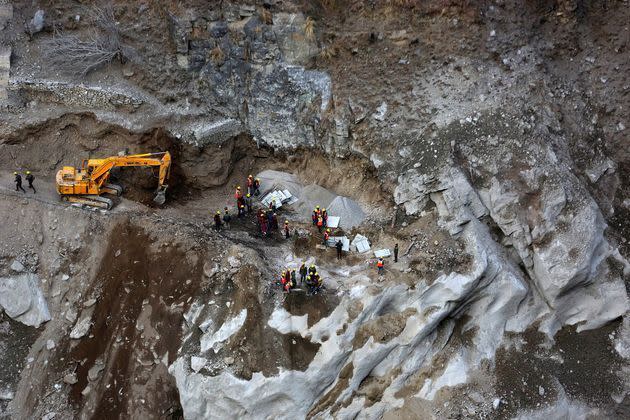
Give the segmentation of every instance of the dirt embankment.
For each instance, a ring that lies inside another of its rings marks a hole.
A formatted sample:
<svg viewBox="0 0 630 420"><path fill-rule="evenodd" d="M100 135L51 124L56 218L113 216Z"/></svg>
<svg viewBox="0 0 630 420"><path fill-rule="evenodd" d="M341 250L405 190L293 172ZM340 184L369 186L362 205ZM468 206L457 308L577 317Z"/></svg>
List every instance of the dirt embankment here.
<svg viewBox="0 0 630 420"><path fill-rule="evenodd" d="M148 232L128 221L123 221L113 229L106 252L102 260L90 294L98 296L93 315L90 336L83 338L74 348L71 343L66 369L76 370L77 383L71 388L70 399L76 409L89 416L98 415L107 418L133 417L144 414L161 415L179 410L178 392L165 366L174 360L180 341L182 313L186 308L189 297L193 296L199 286L201 268L198 257L191 258L194 252L177 245L151 246L160 232ZM104 366L97 379L91 378L95 365ZM82 395L88 387L89 393Z"/></svg>

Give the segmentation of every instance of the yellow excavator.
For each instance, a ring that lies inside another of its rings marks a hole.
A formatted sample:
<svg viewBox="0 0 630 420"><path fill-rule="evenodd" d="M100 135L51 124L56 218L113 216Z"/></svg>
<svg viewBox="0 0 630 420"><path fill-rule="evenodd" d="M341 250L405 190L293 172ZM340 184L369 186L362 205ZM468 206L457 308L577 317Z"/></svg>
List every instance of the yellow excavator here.
<svg viewBox="0 0 630 420"><path fill-rule="evenodd" d="M166 182L170 174L171 157L169 152L160 152L158 153L151 153L109 157L101 159L87 159L83 161L80 170L70 166L65 166L56 173L56 186L62 200L70 202L83 204L108 210L113 207L113 200L101 196L106 193L121 196L123 187L108 182L110 177L111 171L114 167L159 167L159 182L154 201L161 206L165 202Z"/></svg>

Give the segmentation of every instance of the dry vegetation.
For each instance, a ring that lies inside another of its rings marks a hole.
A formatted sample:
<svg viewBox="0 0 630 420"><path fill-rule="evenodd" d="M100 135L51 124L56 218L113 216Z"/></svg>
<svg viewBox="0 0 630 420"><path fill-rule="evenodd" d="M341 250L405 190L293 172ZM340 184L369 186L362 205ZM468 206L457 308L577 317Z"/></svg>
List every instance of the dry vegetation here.
<svg viewBox="0 0 630 420"><path fill-rule="evenodd" d="M304 24L304 33L307 39L312 40L315 38L315 24L314 20L310 17L307 17Z"/></svg>
<svg viewBox="0 0 630 420"><path fill-rule="evenodd" d="M44 43L44 56L54 66L64 73L83 76L96 69L115 60L123 63L129 60L136 60L135 50L123 43L120 27L116 21L112 5L101 7L91 7L86 13L92 26L87 35L82 37L71 33L58 33Z"/></svg>

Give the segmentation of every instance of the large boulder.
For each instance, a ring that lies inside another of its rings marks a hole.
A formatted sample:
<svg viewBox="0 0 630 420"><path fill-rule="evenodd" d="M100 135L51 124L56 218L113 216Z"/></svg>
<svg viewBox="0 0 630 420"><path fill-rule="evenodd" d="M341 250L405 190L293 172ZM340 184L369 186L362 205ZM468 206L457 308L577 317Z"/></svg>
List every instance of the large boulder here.
<svg viewBox="0 0 630 420"><path fill-rule="evenodd" d="M38 276L34 274L29 273L11 277L6 277L0 278L0 307L2 307L8 316L26 325L38 328L41 324L51 319L47 303L38 285L39 281Z"/></svg>

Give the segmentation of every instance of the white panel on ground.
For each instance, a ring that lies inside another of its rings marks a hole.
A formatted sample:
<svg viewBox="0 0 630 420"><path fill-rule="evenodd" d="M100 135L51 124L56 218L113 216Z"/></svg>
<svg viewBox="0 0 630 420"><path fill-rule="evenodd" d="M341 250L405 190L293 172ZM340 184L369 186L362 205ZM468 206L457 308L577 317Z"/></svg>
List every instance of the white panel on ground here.
<svg viewBox="0 0 630 420"><path fill-rule="evenodd" d="M341 240L343 245L342 250L348 252L350 251L350 243L349 239L345 236L341 237L340 236L336 236L334 237L330 237L327 243L329 246L334 247L339 239L340 240Z"/></svg>
<svg viewBox="0 0 630 420"><path fill-rule="evenodd" d="M357 234L353 240L351 244L356 250L357 252L362 253L369 251L370 249L368 238L362 235L358 234Z"/></svg>
<svg viewBox="0 0 630 420"><path fill-rule="evenodd" d="M382 258L391 256L391 253L389 249L382 249L380 250L375 250L374 253L375 257L378 258Z"/></svg>
<svg viewBox="0 0 630 420"><path fill-rule="evenodd" d="M340 217L336 216L329 216L328 219L327 223L327 227L331 228L335 228L339 227L340 221Z"/></svg>

